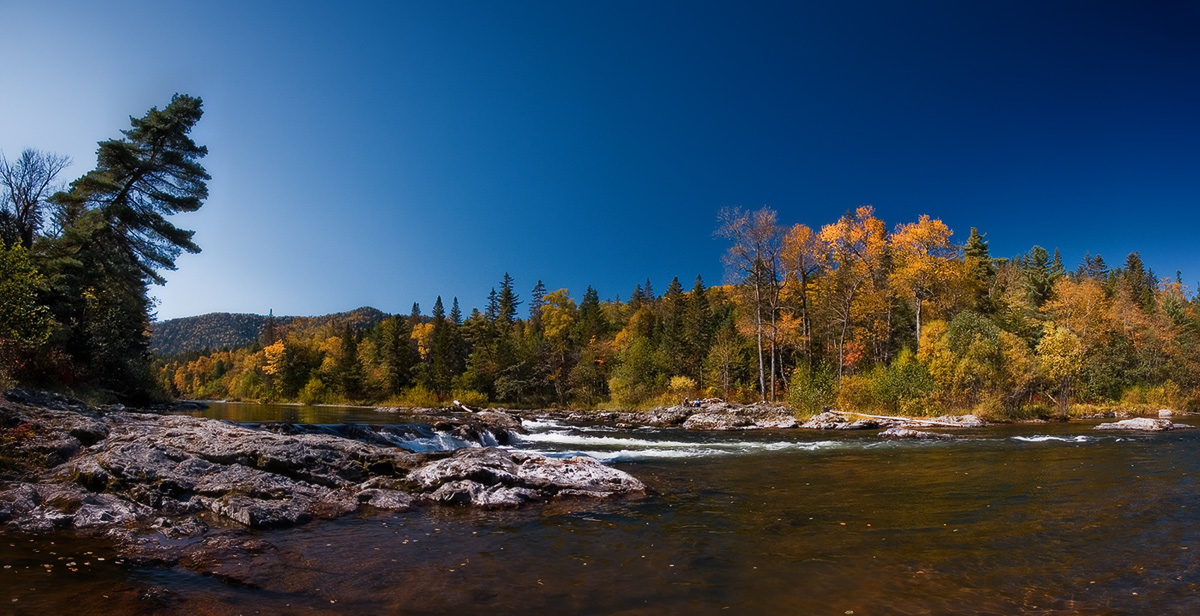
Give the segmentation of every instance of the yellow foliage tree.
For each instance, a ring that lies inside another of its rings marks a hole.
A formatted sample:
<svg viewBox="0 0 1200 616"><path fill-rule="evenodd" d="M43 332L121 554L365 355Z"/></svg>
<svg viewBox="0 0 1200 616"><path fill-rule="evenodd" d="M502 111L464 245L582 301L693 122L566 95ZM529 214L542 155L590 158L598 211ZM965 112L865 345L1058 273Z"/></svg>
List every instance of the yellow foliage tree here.
<svg viewBox="0 0 1200 616"><path fill-rule="evenodd" d="M940 220L922 214L917 223L899 224L889 240L894 264L888 280L892 288L912 303L916 319L916 340L921 341L922 309L926 301L935 299L939 291L951 288L964 268L958 267L959 249L950 242L951 230Z"/></svg>

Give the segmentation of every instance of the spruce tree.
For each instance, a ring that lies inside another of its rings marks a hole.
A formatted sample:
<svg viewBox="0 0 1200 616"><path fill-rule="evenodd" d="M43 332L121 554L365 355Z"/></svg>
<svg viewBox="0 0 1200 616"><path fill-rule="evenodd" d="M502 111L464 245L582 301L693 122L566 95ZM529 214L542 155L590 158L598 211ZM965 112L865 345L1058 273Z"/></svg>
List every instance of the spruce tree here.
<svg viewBox="0 0 1200 616"><path fill-rule="evenodd" d="M500 311L498 295L494 287L492 288L489 294L487 302L486 310L484 314L485 318L489 323L493 323L498 319Z"/></svg>
<svg viewBox="0 0 1200 616"><path fill-rule="evenodd" d="M703 360L708 354L711 343L712 327L712 316L705 286L701 277L698 274L692 291L687 298L683 320L683 338L686 350L684 363L687 375L697 379L697 383L702 383L703 371Z"/></svg>
<svg viewBox="0 0 1200 616"><path fill-rule="evenodd" d="M514 282L511 276L506 272L501 283L501 289L497 298L498 304L498 318L503 322L510 325L516 321L517 307L521 304L514 290Z"/></svg>
<svg viewBox="0 0 1200 616"><path fill-rule="evenodd" d="M537 283L531 292L531 297L529 307L529 320L536 328L540 328L541 320L541 309L544 304L544 297L546 293L546 288L542 281L538 279Z"/></svg>
<svg viewBox="0 0 1200 616"><path fill-rule="evenodd" d="M579 307L580 313L580 325L583 341L589 341L593 338L603 336L609 327L599 300L597 291L589 285L583 296Z"/></svg>

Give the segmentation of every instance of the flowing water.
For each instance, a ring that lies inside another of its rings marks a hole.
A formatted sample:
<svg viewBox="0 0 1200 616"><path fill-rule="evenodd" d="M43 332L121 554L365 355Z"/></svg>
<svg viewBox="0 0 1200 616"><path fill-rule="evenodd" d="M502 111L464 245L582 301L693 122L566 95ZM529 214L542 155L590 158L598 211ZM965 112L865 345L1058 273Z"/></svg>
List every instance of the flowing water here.
<svg viewBox="0 0 1200 616"><path fill-rule="evenodd" d="M399 514L368 512L290 529L252 533L274 547L259 554L239 554L222 565L247 571L252 588L237 587L181 569L138 568L114 559L102 542L5 534L0 556L0 606L16 613L341 614L846 614L1200 614L1200 526L1196 480L1200 471L1200 430L1150 434L1093 433L1094 422L1013 426L961 432L962 441L882 442L873 431L839 433L800 431L692 433L675 430L585 428L548 421L525 423L530 433L512 446L553 455L589 455L631 472L654 490L646 497L604 501L574 500L501 511L432 507ZM247 422L369 423L414 442L413 449L460 445L397 424L399 416L354 409L214 405L204 415Z"/></svg>

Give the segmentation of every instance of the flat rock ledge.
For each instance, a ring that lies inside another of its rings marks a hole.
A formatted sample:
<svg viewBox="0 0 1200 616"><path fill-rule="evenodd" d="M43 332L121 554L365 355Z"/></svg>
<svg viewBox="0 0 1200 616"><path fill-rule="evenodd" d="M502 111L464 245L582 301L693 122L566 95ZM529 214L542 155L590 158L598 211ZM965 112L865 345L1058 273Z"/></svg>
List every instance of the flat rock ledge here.
<svg viewBox="0 0 1200 616"><path fill-rule="evenodd" d="M1195 427L1187 424L1178 424L1166 419L1160 419L1140 417L1138 418L1127 419L1116 422L1104 423L1095 426L1094 430L1135 431L1164 431L1186 429L1192 429Z"/></svg>
<svg viewBox="0 0 1200 616"><path fill-rule="evenodd" d="M492 447L468 447L451 452L415 453L393 446L320 433L283 434L218 420L92 408L75 401L51 397L40 407L24 394L0 399L0 523L11 529L32 532L57 530L143 532L154 531L166 537L202 535L217 518L253 529L287 527L318 518L334 518L366 507L402 511L427 503L503 508L563 497L600 498L646 491L638 479L588 458L557 459Z"/></svg>

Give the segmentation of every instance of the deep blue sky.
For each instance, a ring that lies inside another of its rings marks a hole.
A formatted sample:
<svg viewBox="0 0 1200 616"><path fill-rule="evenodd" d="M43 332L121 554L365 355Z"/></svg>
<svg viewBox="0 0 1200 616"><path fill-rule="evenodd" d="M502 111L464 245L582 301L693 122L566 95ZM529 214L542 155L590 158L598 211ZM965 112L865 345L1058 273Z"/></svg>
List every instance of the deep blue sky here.
<svg viewBox="0 0 1200 616"><path fill-rule="evenodd" d="M962 242L973 225L987 234L996 256L1016 255L1036 244L1060 249L1070 266L1091 250L1115 264L1136 249L1161 276L1180 270L1191 287L1200 275L1200 8L1199 2L827 2L817 3L591 2L253 3L231 2L0 2L0 148L11 157L28 146L70 155L69 180L93 168L96 141L117 136L135 116L181 92L203 97L206 112L193 137L209 147L210 199L199 213L175 217L175 224L196 230L202 254L182 257L165 287L156 287L160 319L217 311L313 315L368 305L403 313L417 300L428 311L436 294L478 307L507 270L525 299L537 279L578 296L592 283L604 298L623 297L648 276L660 293L673 275L721 282L723 243L711 237L719 207L775 207L782 222L820 226L861 204L873 204L890 226L927 214L944 219Z"/></svg>

